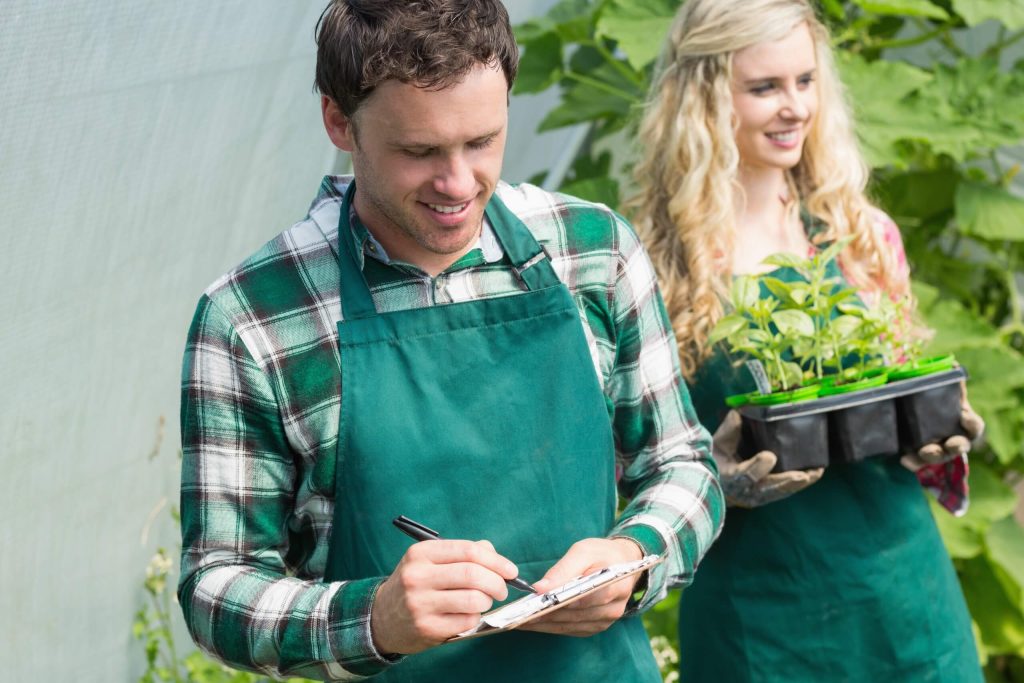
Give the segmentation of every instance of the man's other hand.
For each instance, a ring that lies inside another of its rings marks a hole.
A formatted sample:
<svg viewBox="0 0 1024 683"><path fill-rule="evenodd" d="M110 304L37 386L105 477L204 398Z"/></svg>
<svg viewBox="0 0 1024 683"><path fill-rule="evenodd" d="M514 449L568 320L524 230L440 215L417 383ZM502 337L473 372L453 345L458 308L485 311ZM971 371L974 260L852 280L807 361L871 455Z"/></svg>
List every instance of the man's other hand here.
<svg viewBox="0 0 1024 683"><path fill-rule="evenodd" d="M615 582L597 590L562 608L522 625L518 629L573 636L585 637L604 631L622 616L639 575ZM640 546L630 540L622 538L607 539L589 538L575 543L561 560L551 567L542 579L532 584L538 592L545 592L579 576L599 570L614 564L639 560L643 554Z"/></svg>

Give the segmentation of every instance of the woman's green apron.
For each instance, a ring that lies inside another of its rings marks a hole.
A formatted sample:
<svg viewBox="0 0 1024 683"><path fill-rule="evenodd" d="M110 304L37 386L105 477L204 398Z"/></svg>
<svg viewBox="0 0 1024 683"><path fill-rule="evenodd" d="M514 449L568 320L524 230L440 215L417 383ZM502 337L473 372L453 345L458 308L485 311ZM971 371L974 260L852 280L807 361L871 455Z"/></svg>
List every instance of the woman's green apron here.
<svg viewBox="0 0 1024 683"><path fill-rule="evenodd" d="M342 206L338 238L343 319L338 325L342 374L334 515L326 581L389 575L411 543L390 521L402 513L454 538L490 540L501 554L516 562L524 580L535 582L579 539L605 536L613 524L615 511L613 440L607 408L586 343L577 307L535 239L495 196L485 212L512 265L509 277L517 277L526 291L520 294L419 309L377 313L352 245L348 211L355 187L349 188ZM374 678L383 681L660 681L642 624L632 617L589 639L516 631L444 645L408 657Z"/></svg>
<svg viewBox="0 0 1024 683"><path fill-rule="evenodd" d="M685 683L814 682L850 681L908 683L928 681L962 683L982 681L969 618L959 584L916 476L901 466L896 458L875 458L855 464L829 466L819 482L783 500L753 509L729 508L722 535L704 559L691 586L681 596L679 629L682 679ZM713 432L726 413L724 396L756 389L745 368L733 368L724 352L717 350L692 383L691 393L700 421ZM782 268L772 274L791 281L797 274ZM835 267L830 275L842 277Z"/></svg>

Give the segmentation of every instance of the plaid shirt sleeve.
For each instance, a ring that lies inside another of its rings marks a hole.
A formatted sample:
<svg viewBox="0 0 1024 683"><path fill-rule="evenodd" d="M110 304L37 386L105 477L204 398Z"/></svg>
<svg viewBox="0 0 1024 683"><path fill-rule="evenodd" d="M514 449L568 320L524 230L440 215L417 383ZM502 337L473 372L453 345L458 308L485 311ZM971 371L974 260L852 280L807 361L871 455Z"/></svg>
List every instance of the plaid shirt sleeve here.
<svg viewBox="0 0 1024 683"><path fill-rule="evenodd" d="M205 294L200 302L189 333L183 368L181 421L183 448L181 511L183 546L179 598L190 633L203 651L234 666L276 677L297 676L329 680L354 680L375 674L391 663L374 652L369 627L370 607L380 579L326 583L314 577L298 578L288 569L289 531L286 524L298 483L294 456L285 435L273 386L225 315Z"/></svg>
<svg viewBox="0 0 1024 683"><path fill-rule="evenodd" d="M679 367L675 338L657 286L653 267L631 227L616 215L618 258L612 305L616 344L615 364L604 389L614 409L614 428L619 471L619 491L629 502L610 535L630 537L648 552L666 555L666 560L649 572L646 594L635 608L642 611L665 597L669 587L688 585L699 562L719 533L724 519L725 504L711 452L711 437L698 421Z"/></svg>

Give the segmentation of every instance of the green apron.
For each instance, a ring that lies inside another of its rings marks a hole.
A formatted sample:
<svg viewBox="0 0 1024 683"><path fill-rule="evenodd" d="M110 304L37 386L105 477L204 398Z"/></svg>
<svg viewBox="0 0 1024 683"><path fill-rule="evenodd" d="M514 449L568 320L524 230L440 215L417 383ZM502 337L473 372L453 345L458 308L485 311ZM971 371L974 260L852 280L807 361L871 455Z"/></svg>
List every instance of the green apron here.
<svg viewBox="0 0 1024 683"><path fill-rule="evenodd" d="M448 538L489 539L498 551L516 563L524 580L535 582L580 538L606 536L615 516L614 449L609 414L585 340L578 308L531 233L495 196L486 208L487 216L512 265L508 278L518 278L524 293L427 308L377 313L353 250L348 212L354 188L350 186L342 206L338 238L343 319L338 325L342 375L333 526L325 579L331 581L388 575L412 542L390 524L401 513L431 526ZM640 618L626 618L594 637L581 638L515 631L440 646L412 655L375 677L379 681L661 681Z"/></svg>
<svg viewBox="0 0 1024 683"><path fill-rule="evenodd" d="M730 508L722 534L703 561L692 585L681 595L679 628L681 680L686 683L829 682L835 681L912 683L926 681L965 683L982 681L970 620L954 569L936 528L924 492L913 473L900 466L897 458L874 458L859 463L829 466L820 481L786 499L753 509ZM724 352L720 350L702 367L690 389L700 421L713 432L725 415L724 396L756 389L745 368L733 368ZM788 281L797 278L793 270L781 269L772 274Z"/></svg>

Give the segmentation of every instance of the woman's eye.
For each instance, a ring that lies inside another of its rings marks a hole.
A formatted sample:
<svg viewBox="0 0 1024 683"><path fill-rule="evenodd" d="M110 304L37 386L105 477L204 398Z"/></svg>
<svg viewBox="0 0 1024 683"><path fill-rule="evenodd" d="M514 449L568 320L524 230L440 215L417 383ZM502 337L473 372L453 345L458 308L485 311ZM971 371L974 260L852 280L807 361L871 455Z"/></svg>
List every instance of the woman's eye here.
<svg viewBox="0 0 1024 683"><path fill-rule="evenodd" d="M801 77L798 81L798 84L805 87L810 85L814 80L813 76L808 75L808 76Z"/></svg>
<svg viewBox="0 0 1024 683"><path fill-rule="evenodd" d="M774 84L770 83L765 83L763 84L757 85L751 88L750 92L754 94L759 95L766 94L770 92L774 89Z"/></svg>

